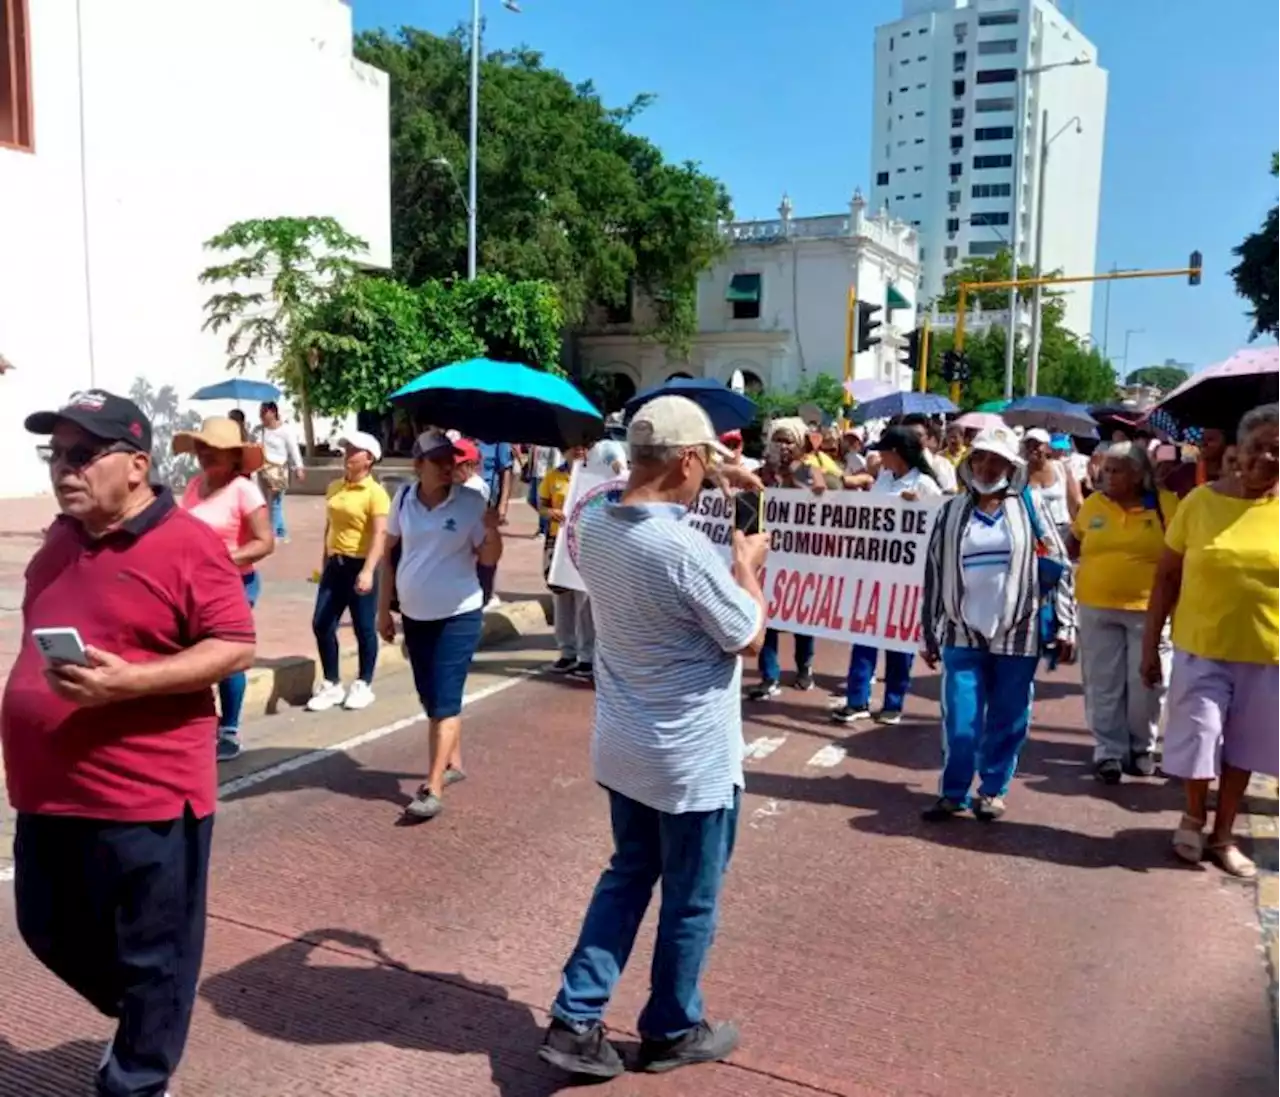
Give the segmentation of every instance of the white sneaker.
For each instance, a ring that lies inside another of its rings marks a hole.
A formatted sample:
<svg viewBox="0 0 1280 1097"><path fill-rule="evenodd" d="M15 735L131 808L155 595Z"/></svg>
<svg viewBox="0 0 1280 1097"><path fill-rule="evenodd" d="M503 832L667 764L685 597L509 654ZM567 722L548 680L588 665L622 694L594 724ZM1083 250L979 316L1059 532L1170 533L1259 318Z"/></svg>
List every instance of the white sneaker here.
<svg viewBox="0 0 1280 1097"><path fill-rule="evenodd" d="M369 684L361 679L357 679L347 692L343 705L344 709L351 710L360 710L365 708L375 700L375 695Z"/></svg>
<svg viewBox="0 0 1280 1097"><path fill-rule="evenodd" d="M343 703L346 692L340 683L322 680L305 706L307 711L314 712L320 712L327 711Z"/></svg>

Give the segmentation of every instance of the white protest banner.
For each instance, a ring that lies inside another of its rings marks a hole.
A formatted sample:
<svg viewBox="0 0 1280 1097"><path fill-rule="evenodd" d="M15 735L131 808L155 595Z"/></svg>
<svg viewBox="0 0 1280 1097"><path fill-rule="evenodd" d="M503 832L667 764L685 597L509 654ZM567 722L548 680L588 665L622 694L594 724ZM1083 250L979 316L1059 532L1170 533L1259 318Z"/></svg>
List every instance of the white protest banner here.
<svg viewBox="0 0 1280 1097"><path fill-rule="evenodd" d="M914 652L920 648L920 621L925 555L940 500L908 502L894 496L842 491L819 494L794 489L766 491L765 528L770 537L770 551L762 577L771 628L894 650ZM584 473L577 469L565 505L566 522L555 548L550 577L552 585L586 589L575 567L580 547L578 523L587 509L619 499L625 482ZM705 534L727 559L732 527L732 503L719 492L703 492L690 510L687 521Z"/></svg>

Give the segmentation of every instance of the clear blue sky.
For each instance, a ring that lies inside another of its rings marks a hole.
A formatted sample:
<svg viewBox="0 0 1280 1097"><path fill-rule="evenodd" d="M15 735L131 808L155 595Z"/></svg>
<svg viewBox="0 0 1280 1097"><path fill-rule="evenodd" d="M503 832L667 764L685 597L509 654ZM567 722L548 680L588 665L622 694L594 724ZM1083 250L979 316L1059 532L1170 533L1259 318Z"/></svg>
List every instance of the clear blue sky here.
<svg viewBox="0 0 1280 1097"><path fill-rule="evenodd" d="M1193 247L1204 252L1204 283L1194 290L1178 279L1115 283L1112 289L1109 350L1114 361L1123 353L1124 332L1134 328L1127 370L1173 358L1200 366L1222 359L1246 341L1249 325L1227 272L1234 262L1229 250L1257 226L1278 195L1268 170L1271 152L1279 145L1277 15L1273 0L1235 0L1218 6L1198 0L1063 0L1063 7L1096 44L1110 79L1097 265L1145 268L1182 266ZM487 49L528 45L575 82L591 78L608 104L623 104L639 92L653 92L658 100L634 125L673 159L693 159L727 185L738 217L773 217L783 191L790 193L799 216L844 210L855 186L867 191L873 27L899 17L899 0L521 0L522 14L511 14L496 0L484 0ZM442 34L470 17L467 0L352 0L358 28L414 25ZM1102 288L1095 295L1094 332L1102 343Z"/></svg>

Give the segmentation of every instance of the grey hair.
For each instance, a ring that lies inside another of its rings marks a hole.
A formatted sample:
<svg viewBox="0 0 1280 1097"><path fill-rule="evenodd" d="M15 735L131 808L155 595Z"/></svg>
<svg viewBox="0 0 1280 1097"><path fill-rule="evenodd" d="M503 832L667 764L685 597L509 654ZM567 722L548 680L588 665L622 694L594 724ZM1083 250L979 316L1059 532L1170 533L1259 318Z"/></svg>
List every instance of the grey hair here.
<svg viewBox="0 0 1280 1097"><path fill-rule="evenodd" d="M1244 415L1240 423L1237 434L1237 440L1239 444L1243 444L1247 436L1259 427L1280 425L1280 406L1275 403L1257 406Z"/></svg>
<svg viewBox="0 0 1280 1097"><path fill-rule="evenodd" d="M649 445L633 445L629 447L631 460L633 464L651 467L666 465L677 460L691 447L683 446Z"/></svg>
<svg viewBox="0 0 1280 1097"><path fill-rule="evenodd" d="M1147 451L1140 443L1129 440L1113 442L1105 448L1105 458L1117 457L1127 460L1139 474L1144 491L1152 491L1155 487L1154 471Z"/></svg>

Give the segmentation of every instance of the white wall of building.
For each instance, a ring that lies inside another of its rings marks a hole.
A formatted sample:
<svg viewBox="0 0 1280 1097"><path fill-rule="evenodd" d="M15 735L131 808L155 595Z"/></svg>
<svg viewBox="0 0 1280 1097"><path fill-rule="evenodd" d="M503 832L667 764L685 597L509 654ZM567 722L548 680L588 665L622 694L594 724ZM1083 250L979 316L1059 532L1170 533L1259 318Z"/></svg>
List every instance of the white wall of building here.
<svg viewBox="0 0 1280 1097"><path fill-rule="evenodd" d="M1019 263L1033 263L1042 112L1048 110L1050 137L1077 115L1082 122L1079 135L1071 127L1052 144L1046 181L1043 269L1077 273L1094 272L1108 75L1097 63L1097 50L1058 9L1054 0L904 0L902 19L876 29L871 161L873 208L887 203L892 213L919 228L926 300L940 294L945 274L973 253L988 254L1009 246L1013 219L1014 143L1016 80L978 84L978 73L1033 68L1086 56L1091 63L1034 75L1024 82ZM1087 284L1065 290L1066 326L1081 336L1090 330L1092 287ZM975 167L975 157L1008 157L1008 167ZM995 216L996 225L973 224L974 216ZM981 110L1003 101L1007 107ZM989 138L1006 130L1011 136Z"/></svg>
<svg viewBox="0 0 1280 1097"><path fill-rule="evenodd" d="M176 5L160 0L112 0L111 4L42 0L30 5L35 151L0 151L0 349L17 367L0 380L0 496L47 489L47 479L20 424L28 410L59 404L71 391L93 385L127 393L138 378L175 386L181 396L225 377L224 335L202 334L203 304L211 292L196 277L213 260L202 242L238 219L329 215L369 243L368 264L390 264L388 85L387 76L351 57L351 9L340 0L210 0ZM264 376L272 363L262 362L250 376ZM196 404L207 415L226 409Z"/></svg>
<svg viewBox="0 0 1280 1097"><path fill-rule="evenodd" d="M578 341L580 364L587 371L624 374L639 390L661 383L676 373L712 377L727 383L736 369L771 390L795 390L806 378L823 373L843 378L848 287L855 286L859 298L884 306L890 282L914 305L918 275L915 234L911 227L882 214L868 217L865 202L857 195L848 213L793 219L785 199L779 219L725 225L728 253L700 278L698 290L698 331L689 354L674 361L663 346L639 334L647 319L645 302L637 302L634 324L608 325L598 313ZM915 307L878 314L882 344L854 357L856 379L881 379L909 388L912 374L895 366L895 331L905 333L915 328ZM759 274L761 281L760 317L735 320L726 292L734 274Z"/></svg>

